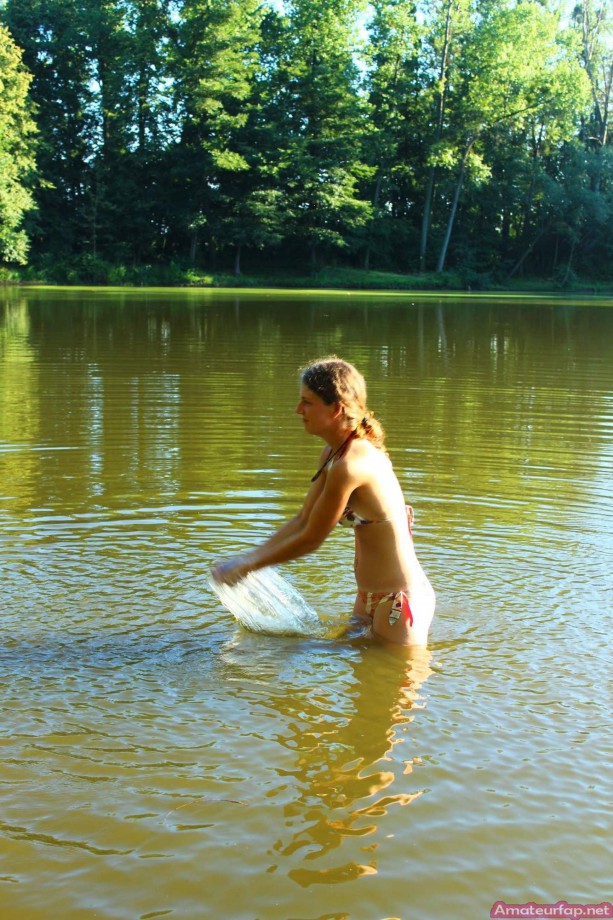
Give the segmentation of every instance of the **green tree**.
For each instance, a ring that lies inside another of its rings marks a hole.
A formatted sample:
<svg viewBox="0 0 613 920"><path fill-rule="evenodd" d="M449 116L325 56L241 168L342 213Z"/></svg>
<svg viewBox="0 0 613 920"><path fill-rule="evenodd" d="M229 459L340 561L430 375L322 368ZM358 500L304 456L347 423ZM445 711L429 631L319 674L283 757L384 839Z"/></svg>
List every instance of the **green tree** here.
<svg viewBox="0 0 613 920"><path fill-rule="evenodd" d="M174 31L166 0L89 0L86 25L91 70L96 86L93 113L96 127L89 207L91 251L121 261L151 259L163 243L164 223L156 203L157 190L164 179L162 166L168 142L174 130L169 93L166 84L169 78L168 45Z"/></svg>
<svg viewBox="0 0 613 920"><path fill-rule="evenodd" d="M85 0L7 0L3 16L24 51L24 60L33 75L32 96L36 104L40 129L40 168L45 180L38 192L39 217L35 237L38 250L55 258L80 254L117 258L134 255L153 243L152 200L148 192L159 176L160 148L169 129L165 60L169 23L164 0Z"/></svg>
<svg viewBox="0 0 613 920"><path fill-rule="evenodd" d="M359 0L292 0L286 5L287 15L278 45L278 59L272 75L266 113L277 139L276 180L286 199L291 225L289 232L298 245L308 250L312 267L317 265L319 249L347 248L358 231L370 219L372 206L359 196L359 183L372 173L360 156L365 109L358 92L359 76L356 60L358 45L356 22L363 5Z"/></svg>
<svg viewBox="0 0 613 920"><path fill-rule="evenodd" d="M474 27L472 4L473 0L438 0L430 9L426 17L423 58L426 76L423 91L430 114L423 127L427 146L426 160L427 174L422 212L419 261L420 272L425 270L432 219L437 172L437 168L442 165L439 149L450 120L448 112L450 95L455 88L457 80L456 74L462 47Z"/></svg>
<svg viewBox="0 0 613 920"><path fill-rule="evenodd" d="M369 106L364 132L365 158L375 169L374 182L370 185L373 215L365 230L364 267L368 270L373 249L380 258L389 253L392 237L397 240L408 217L408 209L402 205L409 200L413 206L416 196L416 162L419 162L421 138L417 127L426 121L422 88L423 77L420 60L422 29L418 22L415 5L404 0L377 0L372 5L372 16L369 26L369 40L366 84Z"/></svg>
<svg viewBox="0 0 613 920"><path fill-rule="evenodd" d="M31 187L35 172L35 126L28 94L31 78L22 63L22 54L6 27L0 24L0 258L3 262L25 264L27 256L28 240L23 225L24 216L34 207Z"/></svg>
<svg viewBox="0 0 613 920"><path fill-rule="evenodd" d="M24 62L33 75L32 96L36 105L40 136L39 165L44 182L38 193L39 216L35 233L35 244L39 249L69 252L79 231L74 220L82 207L87 188L88 161L91 156L94 125L91 113L93 93L79 5L75 0L65 0L61 3L51 0L8 0L4 14L11 30L24 51Z"/></svg>
<svg viewBox="0 0 613 920"><path fill-rule="evenodd" d="M580 113L585 104L586 83L582 71L569 57L560 38L559 20L555 14L546 12L540 4L527 1L518 5L494 5L484 10L463 51L454 98L454 121L448 133L442 137L437 153L439 163L455 170L455 184L449 205L449 214L437 264L438 273L444 268L461 192L467 173L477 182L488 180L492 167L483 158L482 141L485 134L496 130L499 126L511 124L518 128L536 117L547 122L547 132L555 132L560 140L569 137L575 127L568 116L572 111Z"/></svg>
<svg viewBox="0 0 613 920"><path fill-rule="evenodd" d="M189 239L190 259L195 262L200 242L205 240L213 259L223 233L224 210L236 175L248 172L253 167L244 148L246 131L255 103L255 82L258 71L260 30L264 12L259 0L185 0L181 7L177 46L173 64L173 76L180 127L176 142L167 155L170 167L171 187L175 202L169 202L171 223L175 231L175 240Z"/></svg>
<svg viewBox="0 0 613 920"><path fill-rule="evenodd" d="M33 258L79 266L101 281L113 262L147 266L151 261L232 259L236 275L250 256L267 257L278 249L284 261L309 257L314 267L330 254L388 268L427 267L437 249L439 271L449 263L477 274L490 269L502 276L537 270L568 282L576 271L600 272L613 262L613 147L609 122L613 97L612 16L604 0L578 0L569 24L549 0L322 0L163 0L0 0L0 17L10 29L2 33L0 108L0 192L1 258L26 259L25 215Z"/></svg>
<svg viewBox="0 0 613 920"><path fill-rule="evenodd" d="M592 0L580 0L574 11L574 21L580 34L580 56L590 83L592 103L591 115L586 118L582 135L587 146L595 155L594 162L595 168L592 172L593 191L599 192L606 172L605 164L609 158L605 152L610 140L609 128L613 103L613 12L608 4L599 5Z"/></svg>

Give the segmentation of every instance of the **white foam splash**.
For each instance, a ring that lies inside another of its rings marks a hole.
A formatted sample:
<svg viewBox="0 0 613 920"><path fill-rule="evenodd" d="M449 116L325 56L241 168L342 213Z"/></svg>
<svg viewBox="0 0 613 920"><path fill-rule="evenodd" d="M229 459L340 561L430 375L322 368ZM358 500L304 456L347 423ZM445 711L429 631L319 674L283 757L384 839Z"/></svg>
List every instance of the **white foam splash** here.
<svg viewBox="0 0 613 920"><path fill-rule="evenodd" d="M238 583L231 586L218 582L211 578L209 582L211 588L221 601L243 627L251 631L274 635L315 636L324 634L323 626L317 614L294 587L274 570L268 569L250 573Z"/></svg>

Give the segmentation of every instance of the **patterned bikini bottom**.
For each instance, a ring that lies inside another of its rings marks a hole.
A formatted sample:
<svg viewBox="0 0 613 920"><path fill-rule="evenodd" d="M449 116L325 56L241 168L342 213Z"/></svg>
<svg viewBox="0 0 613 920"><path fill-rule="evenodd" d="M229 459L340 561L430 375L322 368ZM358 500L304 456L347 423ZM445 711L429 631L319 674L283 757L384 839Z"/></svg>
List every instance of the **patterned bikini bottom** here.
<svg viewBox="0 0 613 920"><path fill-rule="evenodd" d="M369 592L362 590L358 590L358 598L364 604L366 614L372 618L380 605L386 602L391 602L391 606L388 621L391 626L400 620L411 626L413 625L413 615L410 604L410 596L408 592L404 590L396 592Z"/></svg>

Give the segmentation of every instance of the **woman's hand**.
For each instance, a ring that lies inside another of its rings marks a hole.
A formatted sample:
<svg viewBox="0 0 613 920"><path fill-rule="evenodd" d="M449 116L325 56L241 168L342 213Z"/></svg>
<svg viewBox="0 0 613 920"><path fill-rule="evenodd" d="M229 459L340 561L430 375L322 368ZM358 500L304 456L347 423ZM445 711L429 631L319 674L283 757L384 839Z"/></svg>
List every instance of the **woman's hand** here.
<svg viewBox="0 0 613 920"><path fill-rule="evenodd" d="M212 569L212 576L214 580L223 584L234 585L245 577L251 570L251 568L245 556L235 556L223 561L218 562Z"/></svg>

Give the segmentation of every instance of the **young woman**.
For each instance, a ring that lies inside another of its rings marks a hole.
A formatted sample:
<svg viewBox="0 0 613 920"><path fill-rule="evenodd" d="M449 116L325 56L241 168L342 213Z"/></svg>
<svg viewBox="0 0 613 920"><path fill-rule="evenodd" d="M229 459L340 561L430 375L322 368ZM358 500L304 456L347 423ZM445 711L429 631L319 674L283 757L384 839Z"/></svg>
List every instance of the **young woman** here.
<svg viewBox="0 0 613 920"><path fill-rule="evenodd" d="M300 398L296 409L307 432L323 439L326 443L301 510L263 543L247 554L218 563L213 570L214 579L232 585L254 570L285 562L315 551L337 524L353 527L355 535L355 574L358 590L353 613L369 621L374 635L384 640L402 645L425 645L435 608L435 594L416 556L411 536L412 509L406 506L398 481L384 447L384 434L380 424L367 409L365 380L349 362L333 356L316 361L302 372Z"/></svg>

